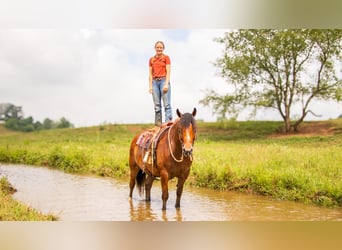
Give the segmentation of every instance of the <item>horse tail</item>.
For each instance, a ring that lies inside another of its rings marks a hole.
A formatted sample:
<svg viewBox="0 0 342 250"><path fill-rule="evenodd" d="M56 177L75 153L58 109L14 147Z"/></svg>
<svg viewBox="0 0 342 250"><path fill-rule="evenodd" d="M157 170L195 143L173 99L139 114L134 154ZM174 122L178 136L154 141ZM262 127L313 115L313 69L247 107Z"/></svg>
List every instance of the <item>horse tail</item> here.
<svg viewBox="0 0 342 250"><path fill-rule="evenodd" d="M145 181L146 177L146 173L144 172L143 172L140 168L136 177L137 186L139 193L140 196L143 196L144 192Z"/></svg>

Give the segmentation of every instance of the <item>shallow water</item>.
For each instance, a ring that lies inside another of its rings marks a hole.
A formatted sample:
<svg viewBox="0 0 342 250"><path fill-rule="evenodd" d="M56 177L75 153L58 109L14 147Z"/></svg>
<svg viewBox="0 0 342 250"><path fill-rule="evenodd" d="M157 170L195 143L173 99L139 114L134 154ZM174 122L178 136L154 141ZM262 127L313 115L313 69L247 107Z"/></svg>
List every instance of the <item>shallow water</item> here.
<svg viewBox="0 0 342 250"><path fill-rule="evenodd" d="M166 211L162 211L161 190L159 181L154 182L151 193L151 202L145 202L135 188L132 201L128 199L129 187L128 180L122 180L67 174L63 172L43 167L38 167L14 165L0 165L0 177L6 176L11 184L18 190L13 196L17 200L30 206L42 212L57 215L60 220L69 221L342 221L342 208L325 208L293 202L273 200L267 197L243 194L235 192L220 191L186 186L184 188L180 210L174 207L176 195L175 186L175 181L171 181L169 189L169 198Z"/></svg>

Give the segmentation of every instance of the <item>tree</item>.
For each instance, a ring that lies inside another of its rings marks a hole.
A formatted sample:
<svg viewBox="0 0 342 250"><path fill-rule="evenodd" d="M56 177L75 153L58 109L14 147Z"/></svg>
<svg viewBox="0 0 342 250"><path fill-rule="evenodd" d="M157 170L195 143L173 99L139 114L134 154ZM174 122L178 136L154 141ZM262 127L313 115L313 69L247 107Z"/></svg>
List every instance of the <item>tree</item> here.
<svg viewBox="0 0 342 250"><path fill-rule="evenodd" d="M43 130L44 128L42 123L38 121L34 122L33 126L35 131Z"/></svg>
<svg viewBox="0 0 342 250"><path fill-rule="evenodd" d="M0 120L3 120L6 127L13 130L28 132L42 130L42 129L65 128L69 128L74 127L72 123L63 117L59 121L55 122L48 118L44 119L43 123L38 121L34 122L33 116L26 117L28 118L23 117L22 107L16 106L12 104L8 103L0 103Z"/></svg>
<svg viewBox="0 0 342 250"><path fill-rule="evenodd" d="M0 120L5 120L11 118L19 119L23 117L22 107L13 105L14 104L8 103L1 103L0 106Z"/></svg>
<svg viewBox="0 0 342 250"><path fill-rule="evenodd" d="M43 122L43 129L47 129L45 130L49 129L52 129L53 127L53 121L51 119L47 118L45 118Z"/></svg>
<svg viewBox="0 0 342 250"><path fill-rule="evenodd" d="M314 114L310 107L312 100L331 100L342 101L342 82L338 75L341 69L342 30L319 30L298 29L294 30L239 30L225 33L223 38L215 38L217 42L225 45L223 56L214 63L220 70L220 75L226 79L231 89L227 94L222 95L210 90L200 102L206 106L213 105L214 112L224 117L228 114L236 115L240 111L247 107L253 107L254 112L260 107L277 109L284 122L284 127L286 132L298 130L298 126L310 112ZM300 106L300 113L296 115L297 119L292 120L294 106Z"/></svg>
<svg viewBox="0 0 342 250"><path fill-rule="evenodd" d="M30 132L35 130L33 122L33 118L31 116L27 118L14 118L16 117L6 119L5 122L5 126L10 129L27 132Z"/></svg>
<svg viewBox="0 0 342 250"><path fill-rule="evenodd" d="M69 128L73 127L73 124L70 122L64 117L63 117L57 122L57 126L55 127L60 128Z"/></svg>

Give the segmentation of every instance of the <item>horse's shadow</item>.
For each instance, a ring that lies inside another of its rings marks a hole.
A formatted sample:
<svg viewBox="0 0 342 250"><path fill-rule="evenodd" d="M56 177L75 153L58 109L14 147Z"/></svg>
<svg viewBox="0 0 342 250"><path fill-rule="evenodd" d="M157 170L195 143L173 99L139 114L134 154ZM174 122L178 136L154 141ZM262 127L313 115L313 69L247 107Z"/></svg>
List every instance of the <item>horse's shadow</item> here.
<svg viewBox="0 0 342 250"><path fill-rule="evenodd" d="M156 208L152 208L151 203L152 202L147 202L143 200L137 200L129 199L130 215L130 220L133 221L183 221L182 213L180 208L175 209L175 208L163 210Z"/></svg>

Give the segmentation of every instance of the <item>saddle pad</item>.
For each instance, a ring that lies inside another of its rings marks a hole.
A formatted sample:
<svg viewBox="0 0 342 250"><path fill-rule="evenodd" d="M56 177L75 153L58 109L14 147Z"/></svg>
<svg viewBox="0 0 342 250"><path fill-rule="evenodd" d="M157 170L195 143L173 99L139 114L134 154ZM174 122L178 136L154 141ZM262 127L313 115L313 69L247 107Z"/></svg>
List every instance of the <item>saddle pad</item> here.
<svg viewBox="0 0 342 250"><path fill-rule="evenodd" d="M151 144L152 140L152 138L154 134L148 131L147 131L143 133L139 136L139 137L136 143L139 147L141 147L145 149L148 149Z"/></svg>

